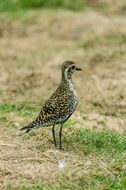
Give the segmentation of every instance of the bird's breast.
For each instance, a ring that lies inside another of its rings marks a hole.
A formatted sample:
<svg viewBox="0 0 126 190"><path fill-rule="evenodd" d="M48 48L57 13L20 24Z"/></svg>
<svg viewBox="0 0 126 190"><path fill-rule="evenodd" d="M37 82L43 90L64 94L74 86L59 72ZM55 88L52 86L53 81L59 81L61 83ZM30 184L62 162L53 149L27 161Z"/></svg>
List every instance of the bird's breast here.
<svg viewBox="0 0 126 190"><path fill-rule="evenodd" d="M78 98L76 93L73 87L73 85L70 90L71 96L69 102L70 100L70 114L72 114L75 110L78 104Z"/></svg>

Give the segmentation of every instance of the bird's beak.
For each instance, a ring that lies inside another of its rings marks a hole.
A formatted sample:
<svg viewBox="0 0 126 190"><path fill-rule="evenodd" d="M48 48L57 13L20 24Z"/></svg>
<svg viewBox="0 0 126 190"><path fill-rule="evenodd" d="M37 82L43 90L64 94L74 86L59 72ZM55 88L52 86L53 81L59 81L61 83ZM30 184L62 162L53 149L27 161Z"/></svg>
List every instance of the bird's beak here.
<svg viewBox="0 0 126 190"><path fill-rule="evenodd" d="M81 71L83 69L76 67L76 71Z"/></svg>

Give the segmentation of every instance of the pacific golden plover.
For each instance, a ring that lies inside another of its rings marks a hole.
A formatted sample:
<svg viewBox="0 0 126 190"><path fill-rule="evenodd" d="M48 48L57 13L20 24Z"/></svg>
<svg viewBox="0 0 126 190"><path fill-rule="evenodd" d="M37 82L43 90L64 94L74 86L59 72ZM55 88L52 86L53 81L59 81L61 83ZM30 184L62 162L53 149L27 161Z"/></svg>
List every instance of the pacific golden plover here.
<svg viewBox="0 0 126 190"><path fill-rule="evenodd" d="M75 110L77 106L78 102L78 99L75 91L73 87L72 80L72 75L74 72L75 71L80 71L81 69L77 67L73 61L67 61L62 64L62 73L61 82L56 90L48 100L46 100L45 104L44 104L40 113L36 119L28 125L20 129L22 130L26 130L26 132L27 134L30 130L41 127L49 126L53 125L52 130L55 148L57 146L55 136L55 128L54 128L56 124L61 124L59 135L59 140L60 148L61 150L61 137L62 129L64 122L66 122Z"/></svg>

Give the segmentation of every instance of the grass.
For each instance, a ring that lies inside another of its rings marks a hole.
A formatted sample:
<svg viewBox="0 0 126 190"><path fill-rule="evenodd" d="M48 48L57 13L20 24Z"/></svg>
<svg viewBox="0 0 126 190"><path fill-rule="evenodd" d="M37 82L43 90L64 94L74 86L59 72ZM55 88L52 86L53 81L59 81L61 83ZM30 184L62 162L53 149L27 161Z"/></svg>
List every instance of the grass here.
<svg viewBox="0 0 126 190"><path fill-rule="evenodd" d="M73 131L73 128L70 129L71 132L71 135L69 136L68 130L67 132L64 136L63 138L66 144L70 146L70 150L73 144L73 150L74 148L76 149L81 151L79 152L83 152L85 155L90 154L95 155L102 154L107 156L108 155L111 157L117 153L120 154L121 152L125 152L126 148L126 138L123 138L123 136L115 134L116 133L110 132L101 132L95 131L91 132L87 130L88 131L80 130L72 132ZM75 147L75 144L77 144L77 147ZM72 136L72 138L69 137ZM68 136L67 134L68 132Z"/></svg>
<svg viewBox="0 0 126 190"><path fill-rule="evenodd" d="M107 190L125 190L125 187L122 181L120 184L120 180L116 178L111 177L103 175L104 174L97 174L95 175L91 174L87 177L86 175L82 177L80 177L77 181L76 179L73 183L73 187L69 188L69 186L67 182L68 179L66 179L62 178L63 182L65 180L65 181L67 184L68 185L63 185L62 183L62 188L67 189L71 189L71 190L75 189L79 188L77 189L84 190L89 189L98 190L96 189L101 188ZM123 181L125 178L122 179L122 180ZM115 181L116 179L116 183ZM102 185L103 184L105 185Z"/></svg>
<svg viewBox="0 0 126 190"><path fill-rule="evenodd" d="M34 116L34 112L39 112L41 108L42 104L41 104L37 102L31 102L33 103L29 102L17 102L19 103L14 103L8 104L6 103L0 104L0 113L11 113L13 112L20 116L30 117ZM4 117L7 118L5 117L7 116L2 116L1 119L4 119Z"/></svg>
<svg viewBox="0 0 126 190"><path fill-rule="evenodd" d="M116 60L118 59L122 59L123 55L125 55L126 41L126 36L124 32L119 32L119 30L116 34L114 31L107 31L101 35L97 36L86 34L88 35L85 35L84 39L77 43L77 47L81 48L85 51L90 55L90 63L93 64L101 64L104 62L107 64L111 63L111 62ZM97 51L97 49L100 49L100 51ZM109 49L110 48L112 49Z"/></svg>
<svg viewBox="0 0 126 190"><path fill-rule="evenodd" d="M47 190L56 189L72 189L70 190L79 189L86 189L84 190L92 189L92 190L100 188L101 189L110 189L114 190L117 189L121 190L125 189L126 175L125 169L126 155L126 136L109 131L88 130L80 129L75 129L77 122L69 120L64 126L63 131L62 141L64 149L62 153L68 152L73 154L72 156L78 155L78 159L72 160L68 157L66 161L68 170L75 165L76 165L74 173L64 172L60 172L56 174L56 185L58 182L58 186L47 182L43 185L40 181L38 186L34 182L32 186L24 185L26 186L20 186L20 189L25 190L30 190L34 189L36 190L43 189ZM27 151L36 151L40 154L45 152L46 149L50 149L50 143L53 147L53 142L52 140L50 127L41 131L40 129L32 132L24 136L19 134L17 136L14 131L11 134L11 138L15 139L21 138L23 143L28 144ZM24 118L35 116L40 108L40 103L35 103L27 102L19 103L20 102L8 104L6 103L0 105L0 112L3 114L16 113L14 114ZM11 182L7 188L8 190L17 189ZM6 116L1 116L0 120L6 122L7 118ZM89 159L89 164L85 172L86 163ZM9 131L10 130L13 123L10 123ZM36 145L32 144L33 141L38 143ZM56 134L56 139L58 143L58 135ZM95 101L94 105L99 107L99 104L97 105ZM58 128L56 128L56 133L57 133ZM28 113L26 115L26 109ZM39 134L35 133L38 132Z"/></svg>
<svg viewBox="0 0 126 190"><path fill-rule="evenodd" d="M33 187L28 186L20 187L20 189L25 190L29 190L36 189L34 190L45 189L49 190L52 189L73 189L71 190L78 189L91 189L93 190L98 188L108 190L112 189L113 190L119 189L120 190L125 190L126 176L125 168L126 156L126 137L109 131L103 132L85 130L81 129L77 129L73 131L73 127L67 127L67 132L63 133L63 138L62 140L65 151L70 152L71 150L74 154L79 156L79 160L71 160L71 158L66 161L68 166L67 171L57 173L56 178L57 184L58 182L58 187L51 184L35 185L34 183ZM43 152L47 147L46 143L44 144L40 148L36 147L38 151ZM29 139L25 138L25 144L34 137L34 143L37 136L31 136L30 134ZM71 165L75 165L76 169L73 173L69 172L73 166ZM8 189L15 189L12 184ZM33 147L30 146L31 151L34 151ZM44 135L41 136L44 138ZM87 163L87 166L84 165Z"/></svg>
<svg viewBox="0 0 126 190"><path fill-rule="evenodd" d="M63 135L63 140L65 145L66 143L65 149L73 150L74 151L81 157L86 156L91 157L93 158L92 165L89 170L90 171L86 174L82 174L78 179L78 176L76 180L76 174L72 176L66 177L68 176L61 176L59 173L58 179L60 184L62 188L67 189L98 189L98 187L102 189L125 189L125 185L126 175L125 169L122 168L125 164L126 159L125 158L126 143L126 139L124 136L113 133L109 131L105 132L92 131L92 132L88 130L75 130L72 134L73 128L69 128L69 131ZM107 166L106 173L104 167L99 168L98 163L94 158L95 156L97 160L104 162L103 163Z"/></svg>
<svg viewBox="0 0 126 190"><path fill-rule="evenodd" d="M31 188L33 187L25 187L25 186L20 189L22 190L60 190L60 188L55 188L47 187L44 185L40 185L42 186L38 186ZM10 187L9 185L8 190L16 190L16 188L13 188L11 185Z"/></svg>
<svg viewBox="0 0 126 190"><path fill-rule="evenodd" d="M82 48L87 49L91 48L91 49L97 46L106 47L110 46L112 47L116 45L117 46L125 46L126 44L126 34L122 32L115 33L114 31L107 31L106 33L102 35L97 37L98 36L92 36L88 35L86 36L85 37L84 41L79 44Z"/></svg>
<svg viewBox="0 0 126 190"><path fill-rule="evenodd" d="M112 105L107 105L105 101L104 100L103 98L101 101L94 101L88 102L91 104L92 110L96 111L97 109L97 112L103 115L109 116L117 118L118 117L122 117L125 113L125 109L123 109L123 106L118 106L116 103ZM109 111L108 109L109 107Z"/></svg>
<svg viewBox="0 0 126 190"><path fill-rule="evenodd" d="M124 15L125 11L126 4L124 0L121 0L120 3L115 3L113 7L113 4L111 0L110 2L106 1L101 2L97 1L98 0L87 2L89 1L73 0L35 0L37 1L31 0L27 0L29 1L23 0L7 0L3 1L0 1L0 11L5 12L9 11L14 12L16 12L20 10L30 10L47 8L56 9L58 8L71 10L74 11L81 11L94 9L99 10L106 13L107 12L111 13L112 12L118 12Z"/></svg>
<svg viewBox="0 0 126 190"><path fill-rule="evenodd" d="M89 5L86 3L79 0L71 1L73 0L45 0L47 1L43 0L35 0L37 1L31 0L28 1L22 0L13 1L9 0L4 0L6 1L1 1L0 4L0 10L3 11L15 11L21 9L35 9L46 8L44 7L49 8L61 8L73 10L84 10L89 8Z"/></svg>

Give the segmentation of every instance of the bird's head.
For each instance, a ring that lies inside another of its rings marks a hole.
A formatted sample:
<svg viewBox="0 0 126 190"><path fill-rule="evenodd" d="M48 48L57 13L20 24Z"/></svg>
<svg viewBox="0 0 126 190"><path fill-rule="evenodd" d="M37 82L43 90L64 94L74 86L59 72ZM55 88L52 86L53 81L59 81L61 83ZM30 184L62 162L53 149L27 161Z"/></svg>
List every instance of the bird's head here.
<svg viewBox="0 0 126 190"><path fill-rule="evenodd" d="M79 71L83 69L76 67L76 64L72 61L65 61L62 65L62 79L65 80L71 80L72 79L72 75L75 71Z"/></svg>

